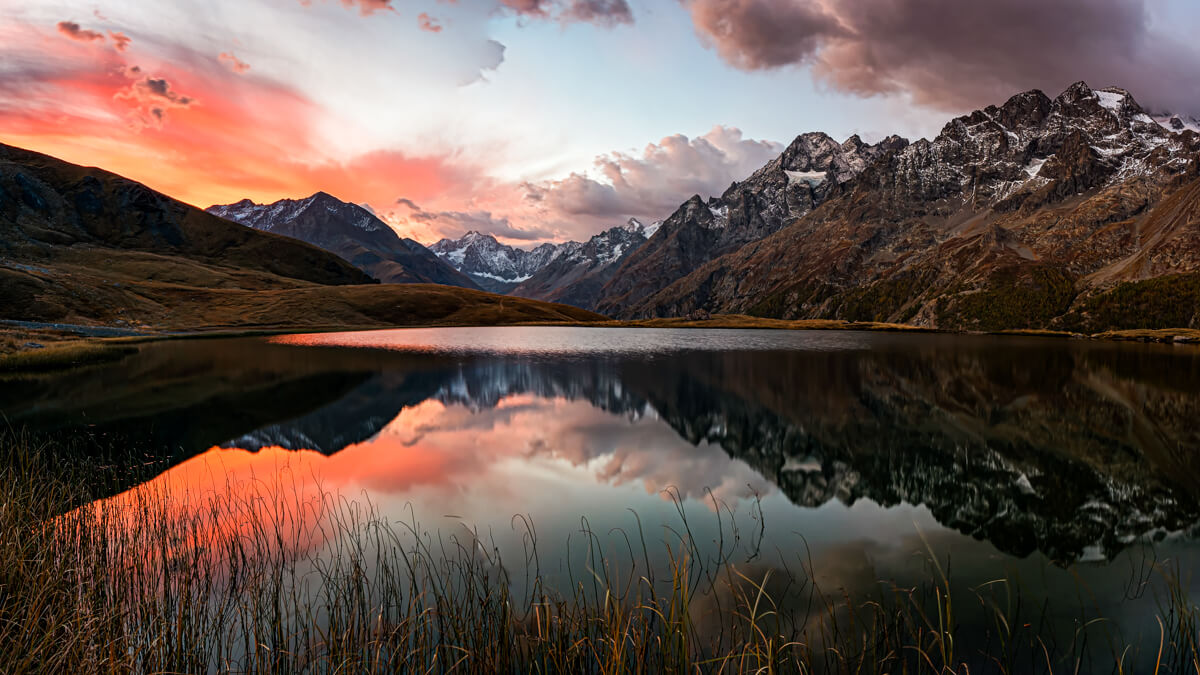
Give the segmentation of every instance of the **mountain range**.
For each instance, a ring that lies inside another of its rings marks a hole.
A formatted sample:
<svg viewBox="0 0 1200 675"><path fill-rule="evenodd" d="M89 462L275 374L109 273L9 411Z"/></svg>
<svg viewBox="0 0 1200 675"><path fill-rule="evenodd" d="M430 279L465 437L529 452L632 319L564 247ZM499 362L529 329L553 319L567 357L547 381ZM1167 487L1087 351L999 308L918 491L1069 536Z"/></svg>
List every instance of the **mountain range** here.
<svg viewBox="0 0 1200 675"><path fill-rule="evenodd" d="M528 250L509 246L480 231L426 246L401 236L369 210L320 192L304 199L261 204L246 200L199 211L125 178L0 145L0 294L6 319L186 323L200 314L238 323L278 321L262 304L249 313L231 291L283 290L305 285L434 284L562 303L624 319L715 314L742 314L769 318L885 321L952 330L1039 328L1092 332L1116 329L1200 326L1200 122L1188 116L1147 113L1124 88L1093 89L1079 81L1053 99L1034 89L949 121L935 138L913 142L892 135L872 144L854 136L841 143L822 133L800 134L780 155L716 197L691 196L664 220L648 226L634 219L581 242L545 243ZM335 321L371 322L384 314L362 290L340 292Z"/></svg>
<svg viewBox="0 0 1200 675"><path fill-rule="evenodd" d="M625 225L611 228L592 237L586 242L570 242L560 245L552 260L510 292L512 295L563 303L580 307L595 307L603 288L632 254L643 246L661 227L661 222L647 226L632 217Z"/></svg>
<svg viewBox="0 0 1200 675"><path fill-rule="evenodd" d="M530 252L529 259L546 266L543 278L528 264L491 289L534 298L559 300L624 319L721 313L792 319L815 318L886 321L949 329L1055 328L1069 330L1200 326L1196 308L1200 301L1200 121L1184 115L1148 114L1124 88L1093 89L1079 81L1053 99L1035 89L948 122L935 138L912 143L893 135L871 145L854 136L840 144L824 133L802 133L776 158L717 197L692 196L658 226L596 274L562 271L559 251L546 244ZM451 264L480 278L498 274L488 255L472 255L470 242L489 239L475 232L459 242L441 241L433 248Z"/></svg>
<svg viewBox="0 0 1200 675"><path fill-rule="evenodd" d="M1183 125L1158 123L1123 89L1094 90L1080 81L1053 99L1036 90L950 121L936 138L910 144L895 140L853 178L830 186L821 203L802 216L785 218L781 229L718 256L680 246L659 265L639 267L636 263L673 236L713 228L720 212L694 197L671 216L662 230L623 266L605 288L599 310L621 317L672 316L699 310L783 318L826 318L892 321L939 328L988 330L1024 327L1078 329L1196 326L1200 281L1200 135ZM702 263L667 276L661 270L676 259ZM768 190L751 185L750 194L769 198Z"/></svg>
<svg viewBox="0 0 1200 675"><path fill-rule="evenodd" d="M458 269L466 273L482 287L490 291L584 307L594 305L602 288L625 260L657 231L661 222L646 226L632 217L625 225L613 227L592 237L586 242L547 243L527 250L501 244L492 235L473 231L458 240L442 239L431 247L432 251Z"/></svg>

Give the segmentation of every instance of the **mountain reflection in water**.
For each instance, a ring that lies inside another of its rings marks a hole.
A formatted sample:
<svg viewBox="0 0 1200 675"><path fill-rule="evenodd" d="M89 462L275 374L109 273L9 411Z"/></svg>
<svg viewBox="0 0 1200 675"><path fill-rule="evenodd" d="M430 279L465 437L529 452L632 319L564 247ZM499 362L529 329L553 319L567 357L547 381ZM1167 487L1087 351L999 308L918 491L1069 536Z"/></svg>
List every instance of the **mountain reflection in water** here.
<svg viewBox="0 0 1200 675"><path fill-rule="evenodd" d="M219 448L310 450L330 457L320 463L324 479L395 494L438 485L467 493L483 473L503 464L574 467L602 485L639 485L652 495L671 485L687 498L702 499L706 488L729 500L777 491L798 508L867 500L881 506L920 505L944 526L986 541L1005 553L1023 557L1037 550L1058 562L1109 557L1142 536L1187 531L1196 520L1200 461L1200 360L1191 349L1038 340L751 331L606 331L544 328L411 330L151 345L130 360L62 377L34 377L5 388L0 404L10 421L40 429L79 429L146 447L168 448L174 462ZM491 502L512 514L528 512L519 496Z"/></svg>
<svg viewBox="0 0 1200 675"><path fill-rule="evenodd" d="M294 525L285 546L315 552L330 544L323 530L302 527L303 513L358 502L393 522L413 522L411 533L449 533L463 541L486 539L507 562L524 560L522 521L535 524L543 558L570 561L543 571L547 583L573 584L572 570L588 569L581 535L620 553L628 535L644 527L651 540L665 541L684 513L695 540L716 546L740 526L742 569L755 578L797 559L819 587L866 599L887 579L898 588L917 588L928 580L930 555L953 564L955 587L970 592L999 578L1018 579L1032 606L1064 607L1045 616L1065 636L1077 631L1079 590L1086 589L1091 615L1111 617L1126 641L1156 645L1156 596L1146 591L1146 571L1156 560L1183 570L1200 563L1194 528L1200 509L1200 349L1019 338L762 331L684 331L512 328L415 330L153 343L125 360L73 372L10 378L0 390L0 414L31 433L83 439L83 449L155 460L162 472L119 487L106 502L133 512L148 494L184 515L213 509L234 530L256 520L236 511L253 504ZM991 621L976 608L955 613L971 626Z"/></svg>

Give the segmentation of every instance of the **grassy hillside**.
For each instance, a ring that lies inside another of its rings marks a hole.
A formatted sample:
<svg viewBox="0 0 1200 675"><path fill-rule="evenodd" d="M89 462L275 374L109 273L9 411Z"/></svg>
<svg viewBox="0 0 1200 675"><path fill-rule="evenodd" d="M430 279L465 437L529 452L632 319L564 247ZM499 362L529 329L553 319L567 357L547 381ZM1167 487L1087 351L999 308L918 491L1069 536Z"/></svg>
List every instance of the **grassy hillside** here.
<svg viewBox="0 0 1200 675"><path fill-rule="evenodd" d="M0 321L113 326L146 332L233 329L487 324L537 322L592 321L603 317L571 307L498 296L472 290L431 285L377 285L373 279L331 253L290 238L264 233L223 219L177 201L130 180L98 169L78 166L26 150L0 145ZM29 339L17 334L0 342L8 352L22 349L29 342L61 340L54 332Z"/></svg>

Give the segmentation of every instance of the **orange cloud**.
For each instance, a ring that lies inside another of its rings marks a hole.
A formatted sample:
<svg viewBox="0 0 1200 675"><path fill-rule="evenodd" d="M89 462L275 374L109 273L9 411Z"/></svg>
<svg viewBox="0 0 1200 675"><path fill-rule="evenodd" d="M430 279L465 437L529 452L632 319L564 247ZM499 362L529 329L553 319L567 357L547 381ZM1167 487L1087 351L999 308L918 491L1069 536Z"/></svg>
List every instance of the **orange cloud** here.
<svg viewBox="0 0 1200 675"><path fill-rule="evenodd" d="M391 4L392 0L340 0L340 4L347 8L353 8L357 7L363 16L367 16L379 11L395 11L395 9ZM305 6L311 6L314 0L300 0L300 3Z"/></svg>

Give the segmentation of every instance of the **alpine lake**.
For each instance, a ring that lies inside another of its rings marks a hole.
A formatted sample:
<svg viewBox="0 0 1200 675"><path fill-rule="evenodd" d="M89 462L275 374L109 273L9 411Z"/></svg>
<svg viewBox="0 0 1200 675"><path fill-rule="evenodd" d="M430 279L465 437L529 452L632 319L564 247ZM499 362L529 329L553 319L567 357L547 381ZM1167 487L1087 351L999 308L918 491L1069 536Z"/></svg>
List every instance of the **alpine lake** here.
<svg viewBox="0 0 1200 675"><path fill-rule="evenodd" d="M65 452L109 458L123 469L80 508L105 512L107 526L132 532L134 515L153 507L189 525L169 554L155 544L147 558L205 549L218 566L237 562L218 542L268 540L267 556L291 570L293 600L285 621L329 622L336 609L317 572L353 559L357 575L419 575L451 588L444 571L471 569L490 585L502 582L514 612L536 614L538 599L601 604L675 593L687 581L689 630L697 645L719 645L729 613L765 617L789 645L802 644L833 670L829 649L868 649L881 624L907 616L918 632L954 634L955 661L985 673L1007 658L1007 672L1148 672L1168 658L1185 670L1194 654L1177 637L1196 634L1179 600L1200 594L1200 365L1200 348L1184 346L1025 337L814 331L509 327L413 329L149 342L119 361L63 372L8 376L0 387L0 415L31 439L73 439ZM233 611L225 621L250 623Z"/></svg>

